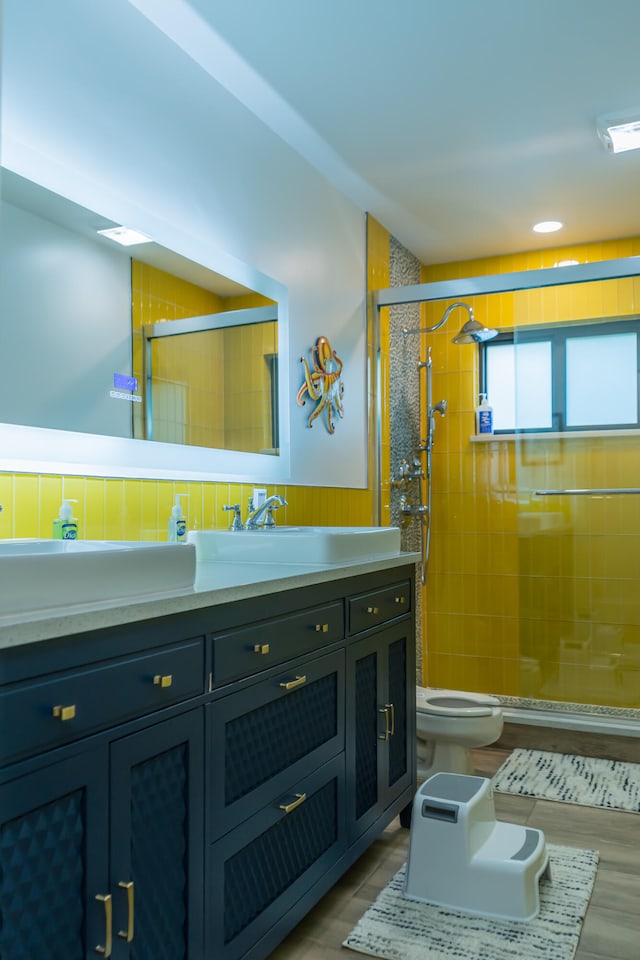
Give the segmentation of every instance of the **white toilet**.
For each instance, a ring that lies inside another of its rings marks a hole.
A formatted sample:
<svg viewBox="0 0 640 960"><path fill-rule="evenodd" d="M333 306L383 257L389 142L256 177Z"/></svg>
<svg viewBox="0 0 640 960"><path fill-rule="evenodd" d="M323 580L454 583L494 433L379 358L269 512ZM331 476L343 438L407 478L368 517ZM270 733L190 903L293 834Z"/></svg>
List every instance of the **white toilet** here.
<svg viewBox="0 0 640 960"><path fill-rule="evenodd" d="M493 696L417 686L416 691L417 761L417 777L426 779L436 773L444 772L468 775L472 773L469 751L472 747L486 746L499 739L503 728L503 711L499 700Z"/></svg>

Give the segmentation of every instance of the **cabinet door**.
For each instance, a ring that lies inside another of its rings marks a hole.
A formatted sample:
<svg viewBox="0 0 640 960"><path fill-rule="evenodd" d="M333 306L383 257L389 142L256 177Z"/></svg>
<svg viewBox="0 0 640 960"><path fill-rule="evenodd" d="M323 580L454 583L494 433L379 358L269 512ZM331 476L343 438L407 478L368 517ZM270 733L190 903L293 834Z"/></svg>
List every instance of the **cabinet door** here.
<svg viewBox="0 0 640 960"><path fill-rule="evenodd" d="M99 947L107 948L110 929L107 924L111 905L108 898L107 840L108 818L107 747L102 747L9 782L0 787L0 878L0 957L5 960L84 960Z"/></svg>
<svg viewBox="0 0 640 960"><path fill-rule="evenodd" d="M114 904L113 960L194 960L202 956L202 891L203 863L202 840L203 771L203 720L201 711L195 710L115 742L111 747L111 886Z"/></svg>
<svg viewBox="0 0 640 960"><path fill-rule="evenodd" d="M413 634L411 623L407 621L385 629L351 646L348 653L347 686L352 695L348 698L347 773L348 814L351 840L363 833L392 802L411 784L414 774L412 756L415 739L415 717L411 687L414 683L414 667Z"/></svg>
<svg viewBox="0 0 640 960"><path fill-rule="evenodd" d="M381 788L384 807L388 806L414 780L415 726L415 676L414 659L415 653L413 633L408 623L385 631L386 638L383 656L385 665L388 726L386 761L383 767L384 779Z"/></svg>

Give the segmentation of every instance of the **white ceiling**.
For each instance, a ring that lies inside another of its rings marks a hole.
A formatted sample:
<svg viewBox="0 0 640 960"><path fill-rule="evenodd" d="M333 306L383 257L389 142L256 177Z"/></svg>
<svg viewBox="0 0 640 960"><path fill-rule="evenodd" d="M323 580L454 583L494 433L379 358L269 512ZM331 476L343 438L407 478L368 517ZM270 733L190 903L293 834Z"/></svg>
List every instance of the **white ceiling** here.
<svg viewBox="0 0 640 960"><path fill-rule="evenodd" d="M597 138L595 120L601 113L640 108L640 2L636 0L327 0L314 5L296 0L243 0L233 3L197 0L129 0L134 5L364 209L368 210L424 262L431 263L640 235L640 151L610 156ZM533 222L556 218L567 225L559 234L540 236L530 232Z"/></svg>

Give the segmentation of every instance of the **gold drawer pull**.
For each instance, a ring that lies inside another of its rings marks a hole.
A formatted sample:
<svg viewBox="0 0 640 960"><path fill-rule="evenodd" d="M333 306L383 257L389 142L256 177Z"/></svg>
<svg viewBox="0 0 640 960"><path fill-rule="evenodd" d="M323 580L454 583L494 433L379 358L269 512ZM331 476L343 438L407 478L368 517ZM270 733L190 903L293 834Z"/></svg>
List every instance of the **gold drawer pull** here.
<svg viewBox="0 0 640 960"><path fill-rule="evenodd" d="M66 721L74 718L76 714L76 708L75 704L65 706L59 705L54 706L52 712L54 716L62 721Z"/></svg>
<svg viewBox="0 0 640 960"><path fill-rule="evenodd" d="M111 956L112 948L112 898L110 894L104 895L99 894L94 898L98 901L104 903L105 919L105 946L97 945L94 951L107 959Z"/></svg>
<svg viewBox="0 0 640 960"><path fill-rule="evenodd" d="M384 714L385 720L385 730L384 734L379 735L377 739L388 741L390 736L389 717L389 710L388 706L379 709L379 713Z"/></svg>
<svg viewBox="0 0 640 960"><path fill-rule="evenodd" d="M329 630L329 624L325 623L321 624L316 624L315 627L315 631L318 632L327 633Z"/></svg>
<svg viewBox="0 0 640 960"><path fill-rule="evenodd" d="M379 611L378 607L373 606L375 607L368 607L367 609L367 613L375 615L377 615Z"/></svg>
<svg viewBox="0 0 640 960"><path fill-rule="evenodd" d="M134 881L129 882L120 881L117 886L127 892L128 915L127 930L122 930L118 931L118 937L125 940L128 943L132 942L134 935Z"/></svg>
<svg viewBox="0 0 640 960"><path fill-rule="evenodd" d="M296 800L289 804L280 804L279 808L286 813L288 813L292 811L303 803L306 799L306 793L295 793Z"/></svg>
<svg viewBox="0 0 640 960"><path fill-rule="evenodd" d="M153 679L153 684L162 688L168 688L172 686L172 675L155 675Z"/></svg>
<svg viewBox="0 0 640 960"><path fill-rule="evenodd" d="M307 678L303 675L304 676L296 676L295 680L287 682L280 682L280 687L286 690L290 690L300 686L305 683Z"/></svg>
<svg viewBox="0 0 640 960"><path fill-rule="evenodd" d="M395 732L395 711L393 703L389 703L384 706L390 711L391 724L389 734L389 736L394 736Z"/></svg>
<svg viewBox="0 0 640 960"><path fill-rule="evenodd" d="M269 654L270 650L270 646L267 642L267 644L254 644L254 649L253 647L254 653L258 654L263 655Z"/></svg>
<svg viewBox="0 0 640 960"><path fill-rule="evenodd" d="M407 601L406 600L404 596L398 596L394 598L394 602L397 604L403 604Z"/></svg>

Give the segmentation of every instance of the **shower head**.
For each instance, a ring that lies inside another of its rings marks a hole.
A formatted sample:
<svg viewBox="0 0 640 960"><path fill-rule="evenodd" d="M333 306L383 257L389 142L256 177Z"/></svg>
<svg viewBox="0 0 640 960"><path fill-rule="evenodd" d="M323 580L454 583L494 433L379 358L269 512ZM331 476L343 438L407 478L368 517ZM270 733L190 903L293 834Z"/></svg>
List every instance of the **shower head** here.
<svg viewBox="0 0 640 960"><path fill-rule="evenodd" d="M471 311L470 318L463 326L458 334L452 338L452 342L456 344L464 344L484 342L497 336L498 332L497 330L485 327L478 321L473 316Z"/></svg>
<svg viewBox="0 0 640 960"><path fill-rule="evenodd" d="M491 339L497 335L498 331L484 326L474 318L473 311L470 305L462 301L457 301L449 306L440 320L431 327L425 328L403 329L404 338L410 334L434 332L444 325L452 311L456 308L461 307L468 311L469 318L460 331L452 340L453 343L460 344L476 343Z"/></svg>

